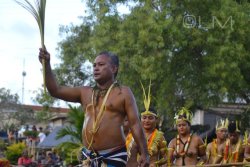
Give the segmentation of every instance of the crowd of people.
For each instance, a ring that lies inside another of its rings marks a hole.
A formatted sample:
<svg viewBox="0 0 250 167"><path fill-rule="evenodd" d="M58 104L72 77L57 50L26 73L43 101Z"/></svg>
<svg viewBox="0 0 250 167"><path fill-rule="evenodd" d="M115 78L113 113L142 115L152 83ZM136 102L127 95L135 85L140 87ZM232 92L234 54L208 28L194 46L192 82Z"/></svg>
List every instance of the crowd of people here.
<svg viewBox="0 0 250 167"><path fill-rule="evenodd" d="M58 155L53 151L46 152L44 151L39 152L39 154L37 160L33 160L32 157L32 156L34 156L29 154L27 149L24 149L22 153L22 156L18 158L18 166L21 167L57 167L61 166L62 162Z"/></svg>
<svg viewBox="0 0 250 167"><path fill-rule="evenodd" d="M217 137L213 142L208 144L202 140L200 136L191 132L191 127L192 113L186 108L181 108L177 113L174 119L178 134L167 144L163 133L157 127L159 117L156 111L150 107L150 88L147 96L143 85L144 102L145 110L141 112L141 120L140 118L136 102L133 94L129 87L120 84L116 79L118 74L119 64L118 56L110 52L102 52L97 55L93 64L93 75L96 85L92 86L71 87L58 84L50 64L50 53L45 49L40 48L39 59L44 64L45 76L45 84L51 96L67 101L81 104L85 112L82 137L84 147L81 152L82 154L82 165L88 167L99 167L103 166L122 167L128 166L143 167L169 166L171 165L180 166L214 164L223 164L241 162L249 160L250 140L246 141L242 141L240 137L240 130L237 121L231 122L227 125L226 120L216 127Z"/></svg>

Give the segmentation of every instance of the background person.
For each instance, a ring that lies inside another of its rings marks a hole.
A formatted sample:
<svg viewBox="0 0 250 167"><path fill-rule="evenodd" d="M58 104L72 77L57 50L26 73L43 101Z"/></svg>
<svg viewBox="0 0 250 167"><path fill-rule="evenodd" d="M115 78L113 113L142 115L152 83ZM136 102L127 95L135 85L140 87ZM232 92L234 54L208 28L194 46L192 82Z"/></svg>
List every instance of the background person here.
<svg viewBox="0 0 250 167"><path fill-rule="evenodd" d="M26 150L24 150L21 157L18 158L18 167L36 167L37 165L35 162L34 163L30 157L29 158L28 151Z"/></svg>
<svg viewBox="0 0 250 167"><path fill-rule="evenodd" d="M171 164L173 164L177 166L196 165L202 165L206 160L206 150L205 145L203 141L200 137L195 134L191 133L191 125L192 115L188 109L184 107L177 113L175 117L178 134L177 137L171 140L168 147L168 152Z"/></svg>
<svg viewBox="0 0 250 167"><path fill-rule="evenodd" d="M215 139L207 145L206 151L207 159L207 164L216 164L221 163L221 162L223 158L223 154L221 154L222 151L225 146L225 142L227 138L228 132L228 126L229 122L228 119L222 120L217 121L216 128L216 139Z"/></svg>
<svg viewBox="0 0 250 167"><path fill-rule="evenodd" d="M222 164L235 163L239 162L243 162L244 158L245 147L243 146L243 142L240 135L240 131L239 122L237 121L232 121L229 123L228 130L228 134L229 132L228 138L226 141L224 149L222 150L223 152L223 159Z"/></svg>
<svg viewBox="0 0 250 167"><path fill-rule="evenodd" d="M43 128L41 127L39 127L39 134L38 135L39 139L39 143L42 143L43 141L46 137L45 133L43 132Z"/></svg>

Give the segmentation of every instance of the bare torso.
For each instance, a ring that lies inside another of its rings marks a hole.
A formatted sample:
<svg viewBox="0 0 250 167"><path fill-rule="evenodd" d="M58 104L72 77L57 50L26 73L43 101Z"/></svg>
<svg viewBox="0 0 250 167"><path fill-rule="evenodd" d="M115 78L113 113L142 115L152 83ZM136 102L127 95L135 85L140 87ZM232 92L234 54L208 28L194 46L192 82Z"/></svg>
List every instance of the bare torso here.
<svg viewBox="0 0 250 167"><path fill-rule="evenodd" d="M176 138L174 138L171 142L170 141L169 148L172 148L170 154L172 154L174 157L174 163L176 166L191 165L195 165L198 163L198 159L196 159L200 156L204 156L205 154L205 146L202 150L201 146L203 145L202 141L198 136L194 135L193 135L191 139L190 144L186 153L184 156L181 156L177 155L176 148ZM184 150L184 143L183 145L180 141L180 150Z"/></svg>
<svg viewBox="0 0 250 167"><path fill-rule="evenodd" d="M208 144L207 149L207 159L208 157L207 162L209 164L216 164L221 162L223 153L222 151L225 146L225 141L222 141L218 143L217 140L216 140L212 141L212 142Z"/></svg>
<svg viewBox="0 0 250 167"><path fill-rule="evenodd" d="M111 91L109 95L105 104L103 116L100 117L100 121L96 121L96 133L93 127L95 125L95 121L98 116L102 104L104 100L104 97L100 97L96 104L95 99L93 105L91 100L92 94L92 88L90 88L86 96L86 91L84 92L85 97L89 97L83 101L82 100L82 104L85 108L85 118L83 126L83 131L82 135L83 143L88 149L98 151L117 147L125 145L125 140L122 127L124 120L125 114L126 116L124 105L124 92L127 89L123 87L114 87Z"/></svg>

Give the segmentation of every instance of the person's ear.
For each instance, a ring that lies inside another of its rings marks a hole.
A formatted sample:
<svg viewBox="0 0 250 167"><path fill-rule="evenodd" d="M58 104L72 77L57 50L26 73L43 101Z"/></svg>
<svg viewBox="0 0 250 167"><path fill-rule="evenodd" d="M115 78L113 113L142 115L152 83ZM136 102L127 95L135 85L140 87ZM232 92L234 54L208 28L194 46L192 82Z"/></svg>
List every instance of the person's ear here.
<svg viewBox="0 0 250 167"><path fill-rule="evenodd" d="M112 73L115 74L118 72L118 67L116 65L112 65Z"/></svg>

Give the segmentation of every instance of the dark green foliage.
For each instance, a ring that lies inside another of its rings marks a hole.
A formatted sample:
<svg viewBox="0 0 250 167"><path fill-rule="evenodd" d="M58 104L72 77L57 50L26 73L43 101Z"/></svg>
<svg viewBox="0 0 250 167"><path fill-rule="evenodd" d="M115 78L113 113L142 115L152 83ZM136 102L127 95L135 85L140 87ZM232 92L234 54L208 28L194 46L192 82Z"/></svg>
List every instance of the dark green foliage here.
<svg viewBox="0 0 250 167"><path fill-rule="evenodd" d="M66 35L65 40L61 41L59 45L60 56L62 63L56 70L59 77L59 81L68 85L78 85L80 86L92 81L88 79L92 76L83 70L83 63L87 60L93 61L95 57L100 51L109 50L118 54L121 63L119 71L118 78L123 84L130 86L135 95L140 111L143 107L143 102L142 91L140 88L140 80L145 84L152 80L152 105L156 107L160 115L164 115L164 126L168 127L172 125L174 113L182 106L191 106L193 111L198 108L203 109L219 104L226 100L231 103L242 102L249 104L250 100L250 79L249 75L250 67L250 40L249 17L250 5L248 1L223 0L219 1L213 0L209 1L205 0L186 0L178 1L174 0L140 1L88 1L88 15L82 18L82 24L77 26L72 25L61 29L61 33ZM119 13L117 7L122 3L128 5L130 9L130 13L124 14Z"/></svg>

